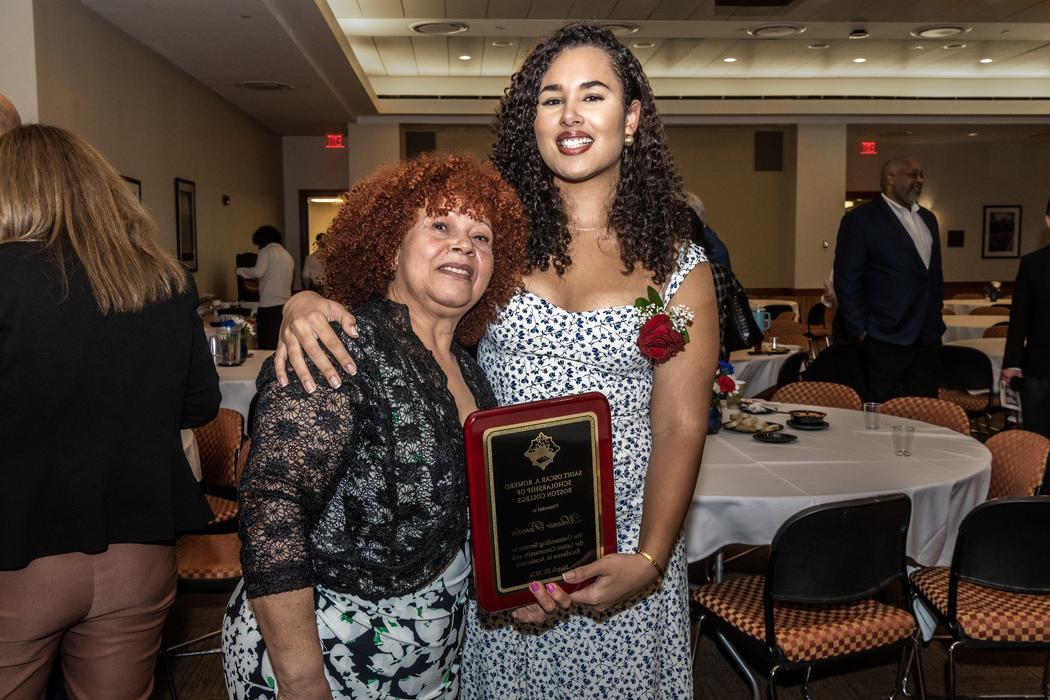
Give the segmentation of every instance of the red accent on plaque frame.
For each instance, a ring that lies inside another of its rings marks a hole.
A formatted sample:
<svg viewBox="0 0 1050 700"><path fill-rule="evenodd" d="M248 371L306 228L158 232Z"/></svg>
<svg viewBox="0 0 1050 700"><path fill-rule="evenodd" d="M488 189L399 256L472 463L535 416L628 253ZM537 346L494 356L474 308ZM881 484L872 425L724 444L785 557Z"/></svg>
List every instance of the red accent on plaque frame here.
<svg viewBox="0 0 1050 700"><path fill-rule="evenodd" d="M517 519L513 522L492 521L497 504L503 512L530 510L538 520L537 511L557 511L560 485L575 478L579 487L593 488L593 512L583 519L580 530L595 534L596 550L586 550L597 558L617 551L610 410L606 397L597 391L578 395L476 411L464 423L469 490L473 567L477 600L485 611L495 612L533 603L535 599L528 587L528 581L519 577L526 571L509 566L497 569L500 541L505 545L503 561L508 562L507 544L510 537L529 542L529 535L521 536L514 529L522 525L527 533L534 524ZM594 445L585 449L575 440L575 455L590 452L591 473L577 476L572 446L568 444L559 465L556 456L560 448L550 437L558 438L560 429L576 431L587 428ZM501 464L489 464L493 446L500 439L502 447L529 439L530 434L532 438L528 451L510 450ZM570 564L537 579L540 583L555 582L569 593L589 585L591 580L572 585L561 580L561 572L573 568ZM507 494L493 493L492 485L502 485ZM560 527L561 520L545 522L547 526ZM510 506L511 490L518 495ZM568 489L568 498L573 497L573 489Z"/></svg>

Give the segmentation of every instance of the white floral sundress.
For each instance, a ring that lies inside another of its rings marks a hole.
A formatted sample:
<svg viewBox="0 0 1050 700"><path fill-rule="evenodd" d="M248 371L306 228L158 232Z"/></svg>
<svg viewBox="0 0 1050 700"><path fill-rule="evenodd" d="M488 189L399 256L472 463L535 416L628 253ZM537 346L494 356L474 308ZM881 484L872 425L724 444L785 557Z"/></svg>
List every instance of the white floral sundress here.
<svg viewBox="0 0 1050 700"><path fill-rule="evenodd" d="M574 610L542 626L518 625L508 614L486 615L473 600L468 602L466 639L462 658L461 697L466 699L512 700L692 698L692 677L688 645L688 603L684 545L679 537L662 583L603 615ZM501 405L600 390L610 401L613 420L614 466L618 548L624 552L636 551L641 521L644 481L651 449L650 403L653 367L636 346L638 327L633 306L617 307L570 313L528 292L518 292L480 343L478 359ZM683 247L677 267L662 296L668 301L694 266L706 259L700 246Z"/></svg>
<svg viewBox="0 0 1050 700"><path fill-rule="evenodd" d="M334 700L369 700L404 698L453 700L459 693L459 655L470 570L469 543L465 545L445 570L424 589L401 596L373 602L315 586L316 618L327 678ZM243 579L231 597L221 630L226 686L230 697L239 700L268 700L277 697L277 682L251 604L243 592Z"/></svg>

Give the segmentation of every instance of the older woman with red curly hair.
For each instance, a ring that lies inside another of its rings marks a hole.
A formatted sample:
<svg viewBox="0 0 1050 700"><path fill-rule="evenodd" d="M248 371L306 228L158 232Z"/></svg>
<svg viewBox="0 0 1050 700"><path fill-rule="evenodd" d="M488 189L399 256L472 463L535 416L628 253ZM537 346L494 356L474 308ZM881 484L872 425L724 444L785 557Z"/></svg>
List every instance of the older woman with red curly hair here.
<svg viewBox="0 0 1050 700"><path fill-rule="evenodd" d="M313 389L297 383L283 390L277 383L272 359L265 364L258 381L260 399L251 452L240 489L240 530L244 579L230 602L223 628L224 667L230 697L281 698L380 697L455 698L458 693L459 655L470 566L462 422L475 409L496 405L483 371L457 341L473 344L519 286L529 226L516 195L495 170L463 156L426 157L382 169L352 188L324 243L324 289L329 296L355 308L359 336L351 338L334 326L357 360L356 374L343 373L336 388L316 374Z"/></svg>

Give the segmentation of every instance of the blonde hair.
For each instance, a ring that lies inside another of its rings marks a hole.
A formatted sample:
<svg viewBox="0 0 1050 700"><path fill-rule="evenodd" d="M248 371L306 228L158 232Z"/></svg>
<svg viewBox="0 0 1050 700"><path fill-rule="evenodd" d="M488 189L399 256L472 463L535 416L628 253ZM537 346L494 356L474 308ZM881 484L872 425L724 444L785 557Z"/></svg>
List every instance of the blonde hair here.
<svg viewBox="0 0 1050 700"><path fill-rule="evenodd" d="M132 312L188 289L187 271L155 242L156 225L112 166L86 141L58 127L26 124L0 136L0 245L21 240L39 242L54 258L64 293L68 290L68 258L71 253L87 275L95 300L102 312Z"/></svg>

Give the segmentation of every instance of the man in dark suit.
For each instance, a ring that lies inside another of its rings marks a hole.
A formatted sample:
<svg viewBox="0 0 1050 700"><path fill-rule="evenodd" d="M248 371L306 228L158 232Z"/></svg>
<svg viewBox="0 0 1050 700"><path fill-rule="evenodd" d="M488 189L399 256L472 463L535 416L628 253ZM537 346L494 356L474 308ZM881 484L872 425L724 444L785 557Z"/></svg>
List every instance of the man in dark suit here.
<svg viewBox="0 0 1050 700"><path fill-rule="evenodd" d="M889 159L881 169L881 195L844 214L837 236L834 269L834 286L839 307L838 314L846 337L860 344L870 400L881 402L898 395L937 396L937 354L945 328L941 316L943 279L937 220L933 213L917 204L924 181L924 171L916 158L909 157Z"/></svg>
<svg viewBox="0 0 1050 700"><path fill-rule="evenodd" d="M1010 321L1003 360L1002 381L1008 382L1015 377L1023 377L1024 383L1021 391L1022 411L1025 427L1050 438L1050 244L1021 258L1013 293ZM1045 221L1050 229L1050 202L1048 200Z"/></svg>

